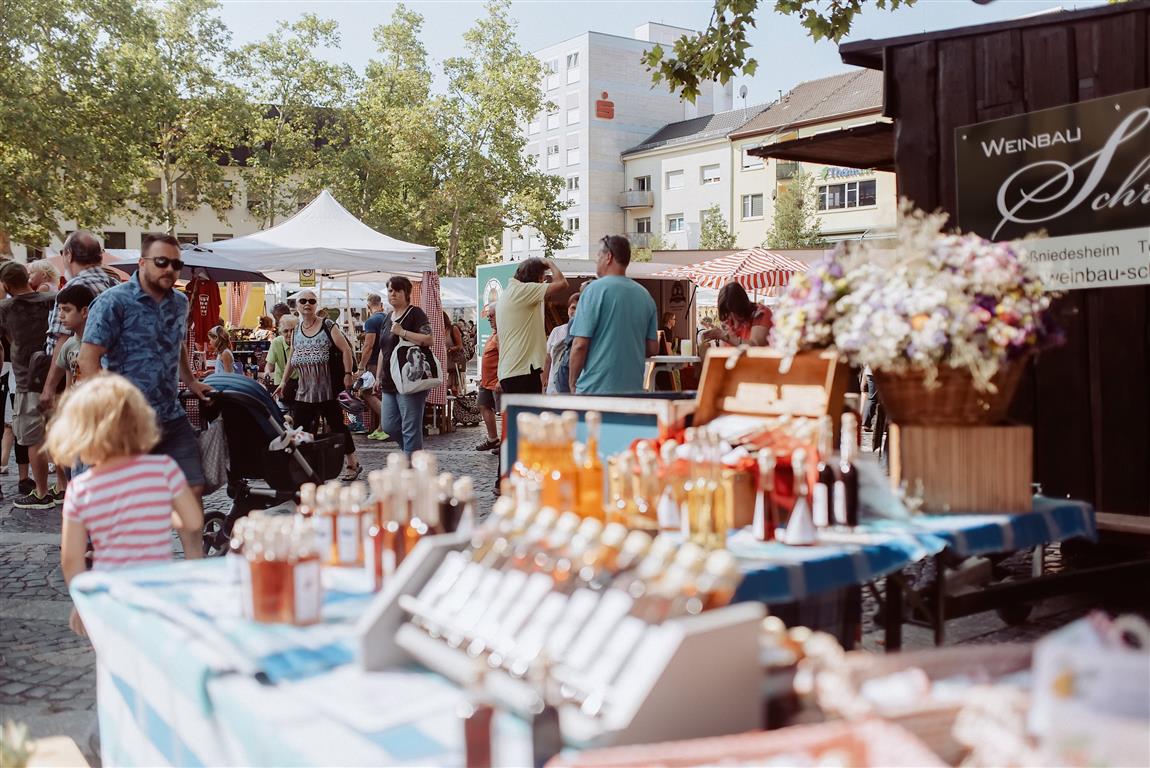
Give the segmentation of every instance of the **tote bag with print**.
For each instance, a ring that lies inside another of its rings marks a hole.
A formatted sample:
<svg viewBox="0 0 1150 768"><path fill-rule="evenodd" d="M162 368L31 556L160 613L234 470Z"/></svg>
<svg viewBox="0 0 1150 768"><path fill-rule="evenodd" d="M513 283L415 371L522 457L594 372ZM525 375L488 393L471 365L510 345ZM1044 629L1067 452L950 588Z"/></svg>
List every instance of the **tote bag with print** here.
<svg viewBox="0 0 1150 768"><path fill-rule="evenodd" d="M443 384L439 364L430 348L411 343L400 339L394 348L390 363L392 380L399 394L414 394L432 389Z"/></svg>

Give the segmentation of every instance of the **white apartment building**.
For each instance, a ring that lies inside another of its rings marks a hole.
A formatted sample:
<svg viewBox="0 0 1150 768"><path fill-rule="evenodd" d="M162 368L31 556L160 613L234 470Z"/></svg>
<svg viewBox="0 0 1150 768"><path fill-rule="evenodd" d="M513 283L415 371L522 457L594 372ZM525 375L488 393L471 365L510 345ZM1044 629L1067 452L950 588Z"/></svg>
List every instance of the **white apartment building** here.
<svg viewBox="0 0 1150 768"><path fill-rule="evenodd" d="M620 196L619 205L625 211L627 235L636 247L646 247L653 244L677 250L700 249L700 230L706 212L716 205L729 229L733 219L747 213L738 209L732 196L733 182L733 166L729 135L765 110L768 105L758 105L718 113L666 125L645 140L622 154L627 191ZM762 216L761 201L756 215Z"/></svg>
<svg viewBox="0 0 1150 768"><path fill-rule="evenodd" d="M242 168L228 167L224 171L231 180L233 205L222 221L215 211L205 205L184 213L176 234L181 243L208 243L261 231L260 221L249 214L250 207L259 201L248 196L241 179ZM160 229L160 225L121 216L112 219L98 233L107 249L139 249L143 233ZM21 261L39 258L40 250L13 241L12 246L13 256ZM157 178L148 183L148 191L157 196L162 192L162 181ZM77 228L75 221L61 221L59 226L66 234ZM54 236L48 245L51 250L58 252L64 243ZM176 198L181 201L179 185L177 181Z"/></svg>
<svg viewBox="0 0 1150 768"><path fill-rule="evenodd" d="M800 169L815 178L819 224L827 241L883 236L894 231L897 206L895 174L878 170L781 161L751 154L752 150L795 139L887 120L881 116L882 91L881 72L859 70L800 84L774 103L723 112L665 125L622 155L628 191L619 198L625 212L627 233L635 245L644 246L653 241L658 246L681 251L698 249L701 225L706 211L717 204L726 224L733 230L738 249L762 245L773 222L775 199Z"/></svg>
<svg viewBox="0 0 1150 768"><path fill-rule="evenodd" d="M683 101L663 84L654 84L640 57L654 43L670 44L692 30L652 23L638 27L630 38L590 31L535 52L546 68L544 87L552 109L538 115L526 128L528 142L524 150L543 169L564 179L564 198L572 203L564 215L571 237L567 247L553 255L565 258L593 258L601 235L626 232L624 209L620 206L620 193L627 189L621 154L667 124L731 109L732 84L705 83L695 103ZM529 229L505 230L503 237L503 261L515 261L544 254L542 239Z"/></svg>
<svg viewBox="0 0 1150 768"><path fill-rule="evenodd" d="M830 242L889 235L896 227L897 187L894 173L862 168L782 161L751 154L749 150L823 133L888 121L882 114L882 72L863 69L802 83L785 94L783 98L730 134L733 209L739 213L733 221L738 247L758 246L765 239L773 221L775 199L800 169L815 178L818 216L824 238Z"/></svg>

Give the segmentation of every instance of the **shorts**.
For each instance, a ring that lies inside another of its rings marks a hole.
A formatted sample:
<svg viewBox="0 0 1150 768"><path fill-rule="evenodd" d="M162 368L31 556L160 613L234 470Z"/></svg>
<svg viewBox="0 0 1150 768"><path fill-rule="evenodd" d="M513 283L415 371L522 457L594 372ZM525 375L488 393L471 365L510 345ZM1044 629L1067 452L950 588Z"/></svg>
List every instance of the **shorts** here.
<svg viewBox="0 0 1150 768"><path fill-rule="evenodd" d="M496 412L500 412L500 394L484 387L478 387L477 402L479 407L486 407Z"/></svg>
<svg viewBox="0 0 1150 768"><path fill-rule="evenodd" d="M31 447L36 446L43 442L45 438L45 420L38 407L41 393L17 392L14 397L12 427L16 441L22 445Z"/></svg>
<svg viewBox="0 0 1150 768"><path fill-rule="evenodd" d="M160 441L150 453L157 455L167 455L178 464L189 486L202 487L205 482L198 437L187 418L181 417L160 423L161 437Z"/></svg>

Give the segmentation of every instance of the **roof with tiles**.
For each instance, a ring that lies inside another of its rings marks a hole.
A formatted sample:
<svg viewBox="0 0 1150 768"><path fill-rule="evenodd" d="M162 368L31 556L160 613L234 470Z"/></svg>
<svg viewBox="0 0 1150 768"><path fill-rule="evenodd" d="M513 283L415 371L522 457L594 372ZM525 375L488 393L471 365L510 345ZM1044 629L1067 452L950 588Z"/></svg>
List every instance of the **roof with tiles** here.
<svg viewBox="0 0 1150 768"><path fill-rule="evenodd" d="M782 99L744 124L732 130L731 138L742 138L788 127L860 112L881 109L883 102L883 76L881 72L865 69L859 69L847 73L805 82L800 84L785 94Z"/></svg>
<svg viewBox="0 0 1150 768"><path fill-rule="evenodd" d="M725 137L759 115L771 105L760 104L668 124L636 146L623 152L623 155L669 146L683 144L712 138Z"/></svg>

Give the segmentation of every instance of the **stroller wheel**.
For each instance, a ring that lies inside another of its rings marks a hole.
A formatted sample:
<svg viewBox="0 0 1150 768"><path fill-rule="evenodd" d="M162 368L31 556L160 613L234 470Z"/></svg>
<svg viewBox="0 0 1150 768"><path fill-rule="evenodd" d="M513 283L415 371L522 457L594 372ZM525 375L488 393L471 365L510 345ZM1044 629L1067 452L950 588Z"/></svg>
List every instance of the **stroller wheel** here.
<svg viewBox="0 0 1150 768"><path fill-rule="evenodd" d="M230 540L230 528L227 524L227 516L218 510L204 513L203 538L203 553L205 557L222 556L228 552Z"/></svg>

